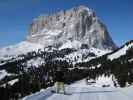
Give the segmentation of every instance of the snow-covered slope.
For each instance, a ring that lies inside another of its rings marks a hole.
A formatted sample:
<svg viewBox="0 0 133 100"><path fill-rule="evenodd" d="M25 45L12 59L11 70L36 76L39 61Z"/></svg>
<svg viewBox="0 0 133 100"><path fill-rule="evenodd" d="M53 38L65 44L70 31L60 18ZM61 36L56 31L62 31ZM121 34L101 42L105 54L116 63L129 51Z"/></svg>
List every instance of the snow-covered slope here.
<svg viewBox="0 0 133 100"><path fill-rule="evenodd" d="M102 50L95 48L91 48L87 49L80 49L67 55L66 54L64 58L56 58L56 60L66 60L68 62L75 64L77 63L90 61L90 60L103 55L108 53L112 51L108 50Z"/></svg>
<svg viewBox="0 0 133 100"><path fill-rule="evenodd" d="M92 79L91 79L87 81L86 80L86 79L81 80L76 82L70 85L73 87L103 87L104 85L108 85L108 87L114 87L114 84L112 78L113 76L112 75L108 77L109 76L105 76L104 75L100 76L94 80ZM88 83L87 84L87 82L88 82Z"/></svg>
<svg viewBox="0 0 133 100"><path fill-rule="evenodd" d="M37 67L43 64L45 64L45 60L50 56L53 56L50 54L56 55L57 57L50 58L56 60L65 60L69 63L71 63L75 64L79 62L85 62L95 58L103 55L107 53L111 52L111 50L103 50L96 48L88 48L84 49L80 48L81 49L76 49L76 47L70 45L76 45L74 44L68 43L68 45L64 46L60 47L62 48L57 49L51 46L52 47L48 47L44 48L44 46L39 44L27 42L28 41L24 41L20 43L12 46L10 46L0 49L0 65L3 65L7 63L8 62L14 62L16 60L26 59L24 57L29 54L27 53L31 53L32 54L28 55L34 58L29 59L25 62L28 67L33 66ZM72 52L69 51L65 53L62 54L63 50L68 49L69 47L69 50L76 50ZM39 55L39 56L33 57L36 55ZM59 54L61 57L58 57L58 55ZM44 56L40 56L42 55L45 55L45 58ZM25 56L21 56L24 54ZM62 55L64 55L64 57L61 56ZM32 53L33 51L35 53ZM78 43L77 44L78 46ZM69 45L71 46L68 46Z"/></svg>
<svg viewBox="0 0 133 100"><path fill-rule="evenodd" d="M76 41L68 41L65 43L60 47L59 46L59 50L67 48L73 48L77 49L81 47L82 43L81 45L81 42L74 40Z"/></svg>
<svg viewBox="0 0 133 100"><path fill-rule="evenodd" d="M128 49L133 48L133 42L130 43L126 45L125 45L117 51L110 55L108 55L108 59L113 60L118 58L124 55L126 55L127 50L130 50Z"/></svg>
<svg viewBox="0 0 133 100"><path fill-rule="evenodd" d="M37 51L40 49L42 49L43 51L44 47L42 45L38 44L25 41L24 41L22 42L21 42L15 45L10 46L3 48L0 49L0 59L4 60L9 59L16 56L23 54L27 54L28 52Z"/></svg>
<svg viewBox="0 0 133 100"><path fill-rule="evenodd" d="M127 88L121 88L105 87L106 88L102 87L90 86L85 84L85 80L80 80L82 81L79 81L71 85L65 86L65 90L66 94L65 95L61 94L52 93L51 91L55 88L53 87L51 87L44 90L41 90L41 91L34 94L32 94L23 98L22 100L113 100L111 99L116 100L132 100L132 94L133 88L132 86Z"/></svg>
<svg viewBox="0 0 133 100"><path fill-rule="evenodd" d="M45 60L40 57L36 57L38 58L34 58L32 59L27 61L27 66L29 67L33 66L37 67L43 64L45 64Z"/></svg>

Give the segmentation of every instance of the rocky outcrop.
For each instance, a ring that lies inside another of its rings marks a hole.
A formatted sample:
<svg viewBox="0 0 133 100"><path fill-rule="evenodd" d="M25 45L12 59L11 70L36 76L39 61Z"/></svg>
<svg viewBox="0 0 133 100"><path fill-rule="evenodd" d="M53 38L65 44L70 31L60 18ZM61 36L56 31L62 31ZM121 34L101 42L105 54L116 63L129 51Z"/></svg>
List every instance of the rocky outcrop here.
<svg viewBox="0 0 133 100"><path fill-rule="evenodd" d="M83 45L85 44L86 45L89 47L93 47L101 49L110 49L112 50L116 48L116 46L109 35L109 34L106 27L105 26L96 16L95 12L88 8L84 6L78 6L66 11L63 11L63 10L52 15L44 16L40 16L37 18L35 18L29 28L29 34L26 39L28 41L42 44L46 47L49 46L53 46L58 48L62 47L61 48L65 45L66 49L67 48L66 44L72 44L72 48L74 44L74 48L78 49L79 48ZM75 45L76 42L76 47Z"/></svg>

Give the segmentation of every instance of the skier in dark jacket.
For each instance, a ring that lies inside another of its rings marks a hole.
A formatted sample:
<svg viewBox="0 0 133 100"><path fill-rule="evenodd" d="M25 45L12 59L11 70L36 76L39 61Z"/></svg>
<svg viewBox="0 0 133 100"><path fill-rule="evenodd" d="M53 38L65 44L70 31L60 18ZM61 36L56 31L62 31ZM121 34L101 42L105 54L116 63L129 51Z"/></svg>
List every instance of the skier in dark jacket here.
<svg viewBox="0 0 133 100"><path fill-rule="evenodd" d="M58 67L55 73L55 77L56 83L55 82L56 89L56 93L59 93L64 94L64 74L60 67Z"/></svg>

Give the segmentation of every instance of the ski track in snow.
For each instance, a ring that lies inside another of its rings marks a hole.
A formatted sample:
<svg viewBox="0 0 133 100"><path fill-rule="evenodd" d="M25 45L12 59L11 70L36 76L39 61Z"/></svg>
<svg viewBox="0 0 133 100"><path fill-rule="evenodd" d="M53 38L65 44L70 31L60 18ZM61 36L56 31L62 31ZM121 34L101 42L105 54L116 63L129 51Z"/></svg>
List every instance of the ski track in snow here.
<svg viewBox="0 0 133 100"><path fill-rule="evenodd" d="M80 85L74 84L66 86L65 90L66 94L65 95L61 94L52 93L51 91L53 88L53 87L42 91L35 94L33 94L29 96L28 96L21 100L133 100L132 98L133 98L132 92L133 90L133 86L126 88L122 88L106 87L107 88L100 87L88 86L83 85L83 83Z"/></svg>

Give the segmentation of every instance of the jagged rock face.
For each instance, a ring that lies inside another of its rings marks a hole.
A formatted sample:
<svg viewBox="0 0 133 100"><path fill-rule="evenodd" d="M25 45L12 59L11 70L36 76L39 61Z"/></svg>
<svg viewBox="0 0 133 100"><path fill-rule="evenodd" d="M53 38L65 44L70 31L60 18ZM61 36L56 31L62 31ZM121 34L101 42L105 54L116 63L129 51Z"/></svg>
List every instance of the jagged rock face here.
<svg viewBox="0 0 133 100"><path fill-rule="evenodd" d="M101 49L115 49L116 47L116 46L109 35L107 30L104 24L100 22L100 21L92 10L88 8L83 6L78 6L80 7L75 7L69 10L65 11L61 11L55 14L47 16L41 16L33 20L33 21L29 28L29 35L27 36L27 40L31 42L34 42L42 44L46 47L49 46L53 46L59 48L63 46L67 43L72 44L72 47L77 48L79 48L84 44L88 45L88 47L93 47ZM66 47L68 46L64 46Z"/></svg>

